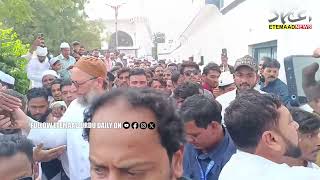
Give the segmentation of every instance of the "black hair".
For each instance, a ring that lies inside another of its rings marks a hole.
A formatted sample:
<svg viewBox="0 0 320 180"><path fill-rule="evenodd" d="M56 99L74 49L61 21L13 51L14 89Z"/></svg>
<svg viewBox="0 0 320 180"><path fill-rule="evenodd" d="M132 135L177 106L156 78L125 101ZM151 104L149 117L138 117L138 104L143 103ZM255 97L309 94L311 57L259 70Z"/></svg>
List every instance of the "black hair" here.
<svg viewBox="0 0 320 180"><path fill-rule="evenodd" d="M169 62L168 67L170 66L174 66L178 68L178 65L174 63L170 63Z"/></svg>
<svg viewBox="0 0 320 180"><path fill-rule="evenodd" d="M199 84L189 81L187 81L177 87L174 91L174 97L177 98L186 99L188 97L192 96L196 94L200 94L200 91L201 89Z"/></svg>
<svg viewBox="0 0 320 180"><path fill-rule="evenodd" d="M197 94L190 97L186 98L184 102L182 104L179 111L182 119L186 123L190 121L195 121L196 126L200 128L207 128L207 127L211 122L215 121L221 124L221 119L222 119L221 115L222 107L216 100L207 98L203 95Z"/></svg>
<svg viewBox="0 0 320 180"><path fill-rule="evenodd" d="M129 73L129 79L131 76L138 75L145 75L146 77L146 73L144 69L138 68L133 68L135 69L131 69Z"/></svg>
<svg viewBox="0 0 320 180"><path fill-rule="evenodd" d="M149 88L139 89L124 89L120 88L106 93L94 101L89 108L85 111L84 116L84 122L91 122L94 115L99 109L120 99L124 99L132 106L136 108L140 107L149 109L154 113L156 121L156 129L159 134L162 146L166 149L170 161L174 153L178 151L180 147L185 141L184 132L184 128L183 123L176 111L174 107L173 102L160 92L158 92ZM89 140L90 133L90 129L84 129L84 139Z"/></svg>
<svg viewBox="0 0 320 180"><path fill-rule="evenodd" d="M62 80L60 79L55 79L52 83L51 85L56 84L60 84L61 85L62 84Z"/></svg>
<svg viewBox="0 0 320 180"><path fill-rule="evenodd" d="M196 63L192 61L186 61L182 63L181 66L180 70L180 74L183 74L184 73L184 69L187 67L192 67L196 68L196 70L200 71L199 65Z"/></svg>
<svg viewBox="0 0 320 180"><path fill-rule="evenodd" d="M33 146L34 146L31 140L27 139L25 136L17 134L9 134L7 135L1 135L0 138L0 157L11 157L19 153L21 153L25 154L30 162L31 164L33 161Z"/></svg>
<svg viewBox="0 0 320 180"><path fill-rule="evenodd" d="M116 62L115 66L117 66L121 68L123 68L123 64L119 62Z"/></svg>
<svg viewBox="0 0 320 180"><path fill-rule="evenodd" d="M5 91L4 89L4 93L8 94L9 95L13 96L21 100L21 105L22 103L21 109L24 111L26 107L27 101L27 100L26 96L14 90L10 89L6 89Z"/></svg>
<svg viewBox="0 0 320 180"><path fill-rule="evenodd" d="M145 69L146 76L147 74L151 75L152 79L154 76L154 75L152 71L153 70L148 69L146 71Z"/></svg>
<svg viewBox="0 0 320 180"><path fill-rule="evenodd" d="M70 79L66 79L62 81L60 87L61 92L63 88L63 87L68 86L72 86L72 81Z"/></svg>
<svg viewBox="0 0 320 180"><path fill-rule="evenodd" d="M275 68L280 69L280 63L275 59L271 59L273 60L264 60L263 65L262 63L262 67L263 69L268 68Z"/></svg>
<svg viewBox="0 0 320 180"><path fill-rule="evenodd" d="M120 75L126 72L130 72L130 68L124 67L126 68L121 68L117 73L117 74L118 79Z"/></svg>
<svg viewBox="0 0 320 180"><path fill-rule="evenodd" d="M279 115L276 109L280 108L281 104L280 100L276 96L268 94L261 94L254 90L248 90L239 94L239 96L226 108L224 118L226 126L234 142L239 149L255 149L259 142L261 138L263 133L268 130L278 127L278 121Z"/></svg>
<svg viewBox="0 0 320 180"><path fill-rule="evenodd" d="M208 74L210 70L219 72L221 74L220 66L218 64L214 63L210 63L208 64L204 67L203 72L204 75L208 75Z"/></svg>
<svg viewBox="0 0 320 180"><path fill-rule="evenodd" d="M29 101L34 98L42 97L46 99L48 102L48 93L46 89L44 88L34 88L30 89L27 93L27 97L28 101Z"/></svg>
<svg viewBox="0 0 320 180"><path fill-rule="evenodd" d="M296 121L299 125L299 132L304 133L302 134L311 133L315 131L320 129L320 116L317 115L313 113L308 112L296 107L290 107L289 110L292 116L294 121Z"/></svg>
<svg viewBox="0 0 320 180"><path fill-rule="evenodd" d="M173 73L172 71L171 79L173 83L178 83L178 81L181 75L179 71L174 71Z"/></svg>
<svg viewBox="0 0 320 180"><path fill-rule="evenodd" d="M149 82L149 87L151 87L153 82L156 81L158 81L161 85L162 86L165 88L167 86L166 81L165 81L162 79L157 78L153 78L152 81Z"/></svg>
<svg viewBox="0 0 320 180"><path fill-rule="evenodd" d="M110 71L112 73L113 73L119 70L120 69L122 69L118 66L113 67Z"/></svg>
<svg viewBox="0 0 320 180"><path fill-rule="evenodd" d="M7 89L14 89L14 85L10 84L0 80L0 82L2 85L7 87Z"/></svg>

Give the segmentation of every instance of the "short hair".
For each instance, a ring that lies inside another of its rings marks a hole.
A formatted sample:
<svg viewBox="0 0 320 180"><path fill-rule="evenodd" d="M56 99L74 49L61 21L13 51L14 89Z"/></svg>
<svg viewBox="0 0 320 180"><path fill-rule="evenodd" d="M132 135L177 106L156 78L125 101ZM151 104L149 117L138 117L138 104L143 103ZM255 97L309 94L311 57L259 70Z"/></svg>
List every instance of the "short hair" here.
<svg viewBox="0 0 320 180"><path fill-rule="evenodd" d="M185 100L182 104L179 111L182 119L185 123L192 121L195 121L196 126L200 128L207 128L210 123L214 121L219 122L217 123L221 124L222 115L221 117L222 106L216 100L207 98L204 95L196 94L185 99Z"/></svg>
<svg viewBox="0 0 320 180"><path fill-rule="evenodd" d="M145 70L146 75L147 74L150 74L153 79L154 75L153 72L149 69Z"/></svg>
<svg viewBox="0 0 320 180"><path fill-rule="evenodd" d="M208 64L204 67L203 72L204 75L208 75L208 74L210 70L219 72L221 74L220 66L218 64L214 63L210 63Z"/></svg>
<svg viewBox="0 0 320 180"><path fill-rule="evenodd" d="M140 68L133 68L135 69L131 69L129 73L129 78L132 76L138 75L142 75L146 76L145 70Z"/></svg>
<svg viewBox="0 0 320 180"><path fill-rule="evenodd" d="M262 69L269 68L275 68L280 69L280 63L275 59L271 59L273 60L268 61L270 60L265 60L262 65Z"/></svg>
<svg viewBox="0 0 320 180"><path fill-rule="evenodd" d="M72 81L70 79L66 79L62 81L60 87L61 92L63 88L63 87L68 86L72 86Z"/></svg>
<svg viewBox="0 0 320 180"><path fill-rule="evenodd" d="M62 85L60 84L62 84L62 80L60 79L55 79L52 83L51 85L58 84Z"/></svg>
<svg viewBox="0 0 320 180"><path fill-rule="evenodd" d="M174 63L170 63L169 62L168 67L170 66L174 66L178 68L178 65Z"/></svg>
<svg viewBox="0 0 320 180"><path fill-rule="evenodd" d="M177 98L186 99L188 97L192 96L196 94L200 94L200 89L201 91L200 85L196 83L189 81L187 81L177 87L176 89L175 87L174 93L174 97Z"/></svg>
<svg viewBox="0 0 320 180"><path fill-rule="evenodd" d="M76 41L75 40L72 44L72 46L75 46L80 45L80 42Z"/></svg>
<svg viewBox="0 0 320 180"><path fill-rule="evenodd" d="M269 57L265 56L263 57L262 57L260 61L264 61L263 62L267 61L271 61L273 60Z"/></svg>
<svg viewBox="0 0 320 180"><path fill-rule="evenodd" d="M261 94L257 91L253 90L248 90L243 92L226 108L224 117L225 123L231 137L236 145L240 149L255 149L257 146L264 132L271 129L277 127L279 115L276 109L280 108L281 104L280 100L274 95L268 94Z"/></svg>
<svg viewBox="0 0 320 180"><path fill-rule="evenodd" d="M13 85L0 80L0 83L4 86L5 86L9 89L14 89L15 86Z"/></svg>
<svg viewBox="0 0 320 180"><path fill-rule="evenodd" d="M120 69L122 69L118 66L113 67L110 71L112 73L113 73L119 70Z"/></svg>
<svg viewBox="0 0 320 180"><path fill-rule="evenodd" d="M116 62L115 66L117 66L121 68L123 68L123 64L119 62Z"/></svg>
<svg viewBox="0 0 320 180"><path fill-rule="evenodd" d="M108 104L112 104L115 100L124 99L131 105L136 108L138 107L150 109L154 113L156 121L156 127L161 141L161 145L166 149L170 161L174 153L178 151L181 145L185 142L183 122L175 110L173 103L170 99L165 97L165 95L149 88L144 89L116 89L112 91L106 93L99 98L95 100L89 108L85 113L84 122L91 122L93 117L97 110ZM88 140L90 133L90 129L84 129L84 138Z"/></svg>
<svg viewBox="0 0 320 180"><path fill-rule="evenodd" d="M180 70L180 74L183 74L185 68L188 67L193 67L197 69L199 72L200 70L199 65L196 63L192 61L186 61L182 63L181 66Z"/></svg>
<svg viewBox="0 0 320 180"><path fill-rule="evenodd" d="M44 88L34 88L30 89L27 93L27 97L28 101L29 101L34 98L42 97L46 99L48 102L48 94L46 89Z"/></svg>
<svg viewBox="0 0 320 180"><path fill-rule="evenodd" d="M157 78L153 78L151 82L150 80L149 86L151 87L151 86L154 81L158 81L161 85L161 86L166 87L167 86L166 81L165 81L162 79Z"/></svg>
<svg viewBox="0 0 320 180"><path fill-rule="evenodd" d="M171 77L171 79L173 83L177 83L181 75L179 71L173 71Z"/></svg>
<svg viewBox="0 0 320 180"><path fill-rule="evenodd" d="M299 125L299 132L304 134L309 133L311 133L317 130L319 130L320 126L320 116L317 115L313 113L308 112L296 107L290 107L289 110L292 116L294 121L296 121Z"/></svg>
<svg viewBox="0 0 320 180"><path fill-rule="evenodd" d="M165 60L159 60L158 63L161 64L165 64Z"/></svg>
<svg viewBox="0 0 320 180"><path fill-rule="evenodd" d="M126 67L119 69L119 71L117 73L117 77L119 78L121 74L128 72L129 73L130 72L130 68L127 68Z"/></svg>
<svg viewBox="0 0 320 180"><path fill-rule="evenodd" d="M33 162L33 146L34 146L31 140L27 139L25 136L18 134L8 134L4 135L1 135L0 138L0 157L11 157L19 153L21 153L25 154L30 162Z"/></svg>
<svg viewBox="0 0 320 180"><path fill-rule="evenodd" d="M26 96L14 90L10 89L6 89L5 91L4 89L4 93L8 94L9 95L13 96L19 99L20 99L22 105L21 109L24 110L25 110L27 102L27 100Z"/></svg>

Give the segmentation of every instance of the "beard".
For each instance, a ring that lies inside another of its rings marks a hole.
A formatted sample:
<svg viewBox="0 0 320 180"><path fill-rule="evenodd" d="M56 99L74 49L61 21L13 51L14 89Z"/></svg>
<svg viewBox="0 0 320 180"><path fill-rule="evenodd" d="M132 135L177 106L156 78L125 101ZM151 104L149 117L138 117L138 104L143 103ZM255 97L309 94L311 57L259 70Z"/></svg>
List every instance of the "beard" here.
<svg viewBox="0 0 320 180"><path fill-rule="evenodd" d="M281 135L283 138L286 144L286 153L285 151L284 156L290 157L293 158L298 158L300 157L302 153L300 147L297 145L295 145L282 135Z"/></svg>
<svg viewBox="0 0 320 180"><path fill-rule="evenodd" d="M51 111L49 108L45 113L38 118L38 117L33 116L29 110L27 112L27 116L28 116L37 121L43 123L47 121L47 119L48 115L52 112Z"/></svg>
<svg viewBox="0 0 320 180"><path fill-rule="evenodd" d="M95 90L90 90L88 93L82 96L78 97L78 102L83 106L87 106L94 101L98 94L97 93Z"/></svg>

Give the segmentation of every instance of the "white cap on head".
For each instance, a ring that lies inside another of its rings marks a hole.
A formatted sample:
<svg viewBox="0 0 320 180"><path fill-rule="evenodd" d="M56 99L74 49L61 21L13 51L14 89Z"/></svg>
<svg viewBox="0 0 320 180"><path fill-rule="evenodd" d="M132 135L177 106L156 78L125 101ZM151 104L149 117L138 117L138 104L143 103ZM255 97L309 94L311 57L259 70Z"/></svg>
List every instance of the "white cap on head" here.
<svg viewBox="0 0 320 180"><path fill-rule="evenodd" d="M36 51L37 56L47 56L48 53L47 48L48 47L42 47L38 46L36 50Z"/></svg>
<svg viewBox="0 0 320 180"><path fill-rule="evenodd" d="M61 42L60 49L66 48L70 48L69 44L65 42L63 42L62 44Z"/></svg>
<svg viewBox="0 0 320 180"><path fill-rule="evenodd" d="M221 87L232 84L233 82L234 84L234 79L232 74L228 71L224 72L222 72L219 78L219 87Z"/></svg>
<svg viewBox="0 0 320 180"><path fill-rule="evenodd" d="M62 106L66 108L67 108L67 106L65 102L63 101L57 101L53 102L50 106L50 108L59 107L60 106L61 107Z"/></svg>
<svg viewBox="0 0 320 180"><path fill-rule="evenodd" d="M44 76L49 75L51 75L57 78L61 78L60 77L57 73L56 71L52 70L47 70L42 73L42 78L43 80Z"/></svg>
<svg viewBox="0 0 320 180"><path fill-rule="evenodd" d="M49 61L50 65L52 66L58 61L60 60L56 57L53 58L52 57Z"/></svg>
<svg viewBox="0 0 320 180"><path fill-rule="evenodd" d="M5 83L9 84L14 85L15 81L15 78L1 71L0 72L0 80Z"/></svg>

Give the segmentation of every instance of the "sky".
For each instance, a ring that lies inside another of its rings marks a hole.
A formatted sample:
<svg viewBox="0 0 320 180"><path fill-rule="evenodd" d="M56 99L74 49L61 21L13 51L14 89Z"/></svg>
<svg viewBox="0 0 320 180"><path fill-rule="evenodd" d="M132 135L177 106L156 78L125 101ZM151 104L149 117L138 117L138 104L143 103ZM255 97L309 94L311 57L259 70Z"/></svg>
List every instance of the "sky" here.
<svg viewBox="0 0 320 180"><path fill-rule="evenodd" d="M138 15L143 15L149 19L151 28L153 32L164 32L168 39L174 39L181 34L188 23L190 18L190 13L188 14L189 7L190 9L192 0L90 0L90 3L86 7L86 11L90 19L114 19L114 10L105 4L107 3L112 5L117 4L121 4L122 2L126 3L119 8L119 18L129 18Z"/></svg>

